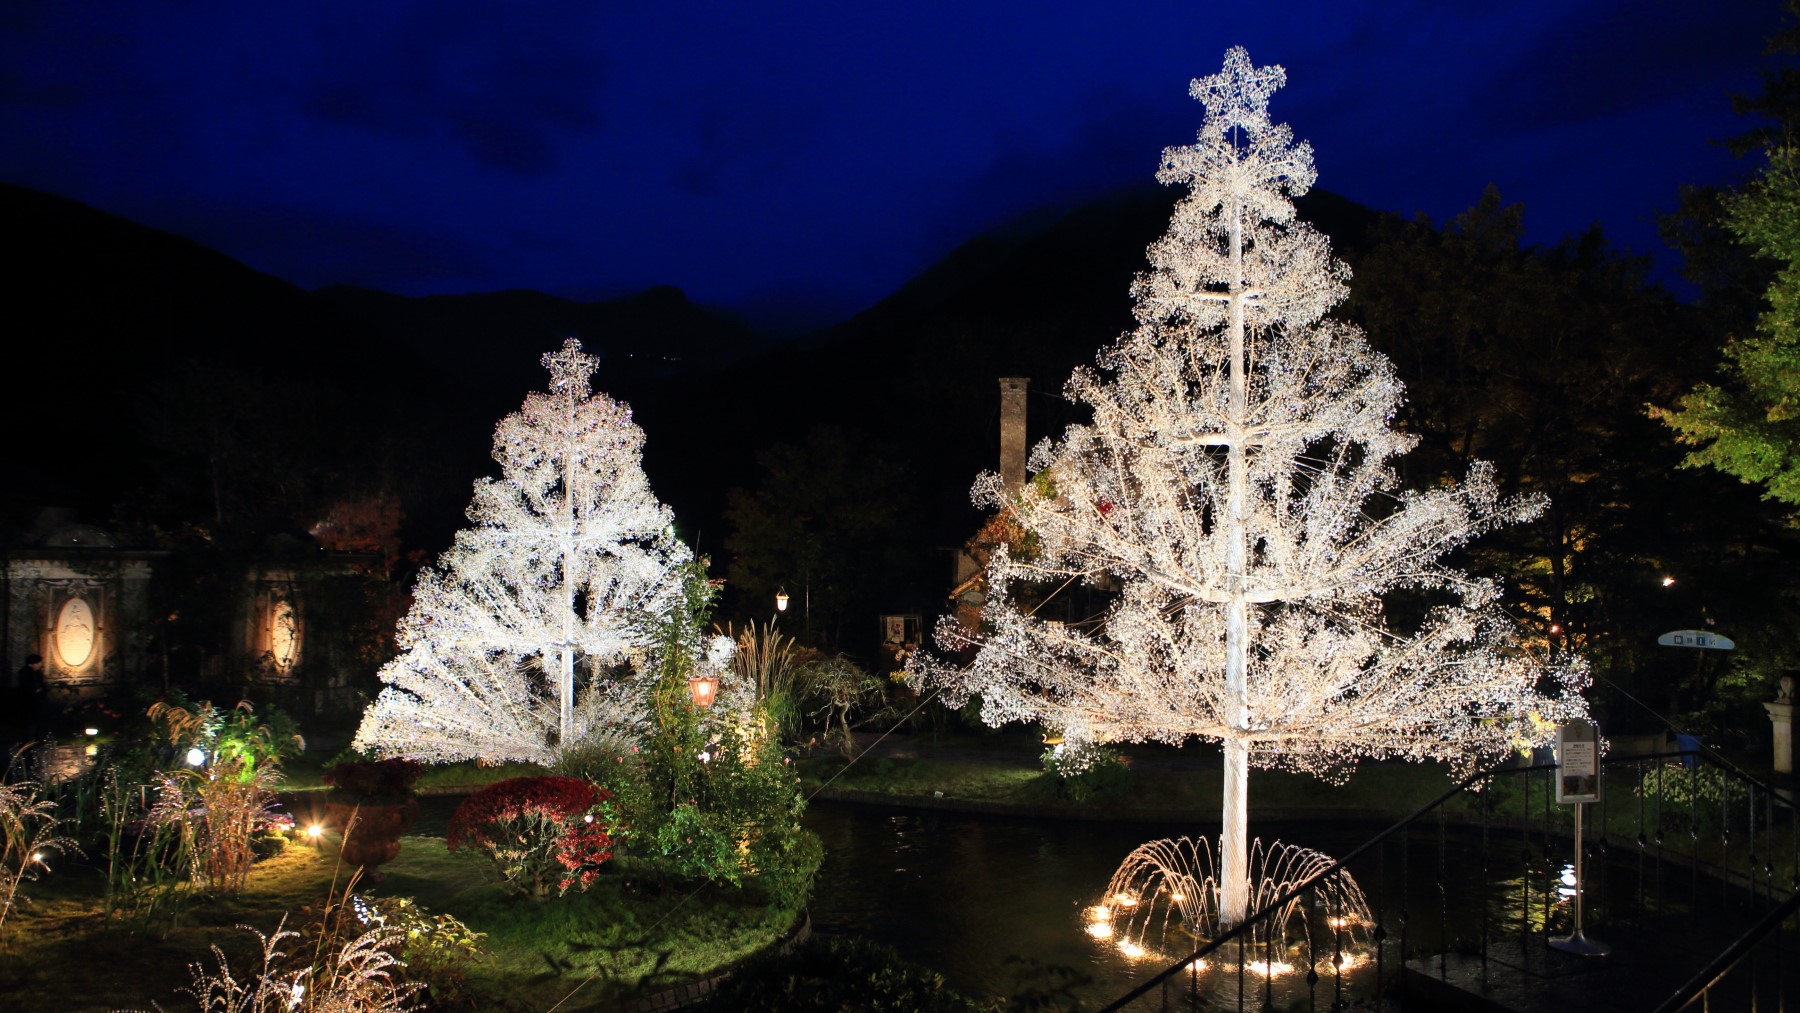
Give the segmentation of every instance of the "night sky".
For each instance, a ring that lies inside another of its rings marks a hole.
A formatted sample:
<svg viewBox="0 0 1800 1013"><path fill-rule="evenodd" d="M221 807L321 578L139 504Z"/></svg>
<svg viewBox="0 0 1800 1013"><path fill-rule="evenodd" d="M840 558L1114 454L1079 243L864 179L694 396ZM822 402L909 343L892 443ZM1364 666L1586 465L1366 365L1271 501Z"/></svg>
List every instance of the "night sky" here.
<svg viewBox="0 0 1800 1013"><path fill-rule="evenodd" d="M1231 44L1290 73L1271 111L1316 148L1321 186L1376 208L1446 218L1474 202L1489 181L1526 208L1530 240L1548 243L1598 220L1616 242L1670 264L1652 220L1674 206L1681 183L1730 180L1745 169L1712 141L1745 129L1728 96L1755 91L1762 44L1782 23L1776 0L1513 0L1507 3L1178 2L900 3L477 3L448 0L130 3L12 0L0 12L0 180L42 189L193 238L305 288L347 282L411 295L530 288L581 298L620 295L663 283L771 326L824 324L876 301L962 241L1027 210L1085 200L1151 179L1163 146L1189 142L1203 112L1185 93L1190 78L1215 72Z"/></svg>

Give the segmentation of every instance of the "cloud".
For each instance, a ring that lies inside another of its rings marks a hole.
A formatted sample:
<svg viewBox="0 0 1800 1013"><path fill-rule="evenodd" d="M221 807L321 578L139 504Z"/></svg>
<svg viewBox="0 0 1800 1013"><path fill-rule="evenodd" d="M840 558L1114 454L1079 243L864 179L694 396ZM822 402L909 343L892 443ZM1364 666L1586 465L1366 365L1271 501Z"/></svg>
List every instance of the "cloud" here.
<svg viewBox="0 0 1800 1013"><path fill-rule="evenodd" d="M694 128L698 151L675 167L674 184L679 191L697 197L714 197L743 184L755 184L780 174L812 132L791 107L741 101L729 104L711 103L695 111Z"/></svg>
<svg viewBox="0 0 1800 1013"><path fill-rule="evenodd" d="M323 120L406 137L444 133L480 165L513 174L537 175L557 168L559 146L569 133L594 129L604 122L600 106L607 65L597 46L599 30L587 5L550 5L527 16L516 7L465 2L359 7L340 16L323 15L318 25L324 68L303 99L304 109Z"/></svg>

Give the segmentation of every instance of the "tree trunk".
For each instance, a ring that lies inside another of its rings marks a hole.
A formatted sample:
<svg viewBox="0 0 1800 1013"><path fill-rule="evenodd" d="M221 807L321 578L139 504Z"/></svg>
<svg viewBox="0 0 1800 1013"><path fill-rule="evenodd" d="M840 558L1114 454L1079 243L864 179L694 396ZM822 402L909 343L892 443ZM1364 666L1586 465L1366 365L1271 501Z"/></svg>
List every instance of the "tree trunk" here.
<svg viewBox="0 0 1800 1013"><path fill-rule="evenodd" d="M1220 929L1228 929L1241 923L1249 913L1250 879L1248 866L1247 813L1248 746L1242 740L1225 740L1224 745L1222 828L1218 848L1220 864L1219 907Z"/></svg>
<svg viewBox="0 0 1800 1013"><path fill-rule="evenodd" d="M1232 269L1229 332L1230 399L1228 403L1226 536L1228 600L1225 636L1225 721L1232 729L1247 729L1249 722L1247 702L1248 605L1245 578L1248 568L1248 465L1243 424L1247 412L1245 327L1241 209L1234 204L1229 210ZM1241 739L1224 739L1224 785L1220 850L1220 920L1222 929L1240 924L1248 913L1249 873L1247 866L1247 743Z"/></svg>

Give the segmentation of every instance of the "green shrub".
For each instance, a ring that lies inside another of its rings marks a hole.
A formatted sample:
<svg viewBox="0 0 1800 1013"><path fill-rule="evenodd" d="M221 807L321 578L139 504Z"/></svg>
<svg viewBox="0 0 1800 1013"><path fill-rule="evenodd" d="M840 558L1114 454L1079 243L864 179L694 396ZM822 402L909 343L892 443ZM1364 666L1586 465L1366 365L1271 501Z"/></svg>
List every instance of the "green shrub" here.
<svg viewBox="0 0 1800 1013"><path fill-rule="evenodd" d="M1704 763L1689 770L1677 763L1647 770L1633 793L1655 806L1654 812L1664 828L1690 831L1719 830L1727 818L1746 818L1749 796L1747 786L1718 768Z"/></svg>
<svg viewBox="0 0 1800 1013"><path fill-rule="evenodd" d="M458 919L446 913L433 914L409 897L372 897L352 895L351 903L362 929L379 929L398 934L396 941L389 948L405 967L408 979L424 984L433 1009L443 1009L455 1005L478 1009L477 1000L469 985L465 968L482 960L481 941L487 934L474 931Z"/></svg>
<svg viewBox="0 0 1800 1013"><path fill-rule="evenodd" d="M687 681L716 643L703 636L714 590L704 579L703 563L689 566L682 585L683 597L658 614L639 617L640 629L650 649L652 722L631 751L589 767L595 780L614 794L613 804L604 809L616 835L639 857L655 859L684 878L743 885L748 879L766 875L785 894L795 880L794 856L804 848L797 838L804 803L797 776L781 746L774 719L747 686L728 687L710 709L692 704Z"/></svg>
<svg viewBox="0 0 1800 1013"><path fill-rule="evenodd" d="M1131 773L1127 757L1115 751L1088 744L1059 744L1046 749L1041 758L1046 774L1055 781L1057 796L1078 803L1124 797L1131 787Z"/></svg>

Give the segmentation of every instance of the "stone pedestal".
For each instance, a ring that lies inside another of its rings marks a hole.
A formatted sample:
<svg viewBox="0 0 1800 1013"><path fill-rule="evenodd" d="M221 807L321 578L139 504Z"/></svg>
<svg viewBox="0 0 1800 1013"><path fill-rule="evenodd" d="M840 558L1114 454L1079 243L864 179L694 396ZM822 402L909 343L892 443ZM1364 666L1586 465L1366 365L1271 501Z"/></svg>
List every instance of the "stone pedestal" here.
<svg viewBox="0 0 1800 1013"><path fill-rule="evenodd" d="M1763 704L1772 722L1773 768L1777 773L1793 773L1793 748L1792 721L1794 704L1790 702L1768 702Z"/></svg>

